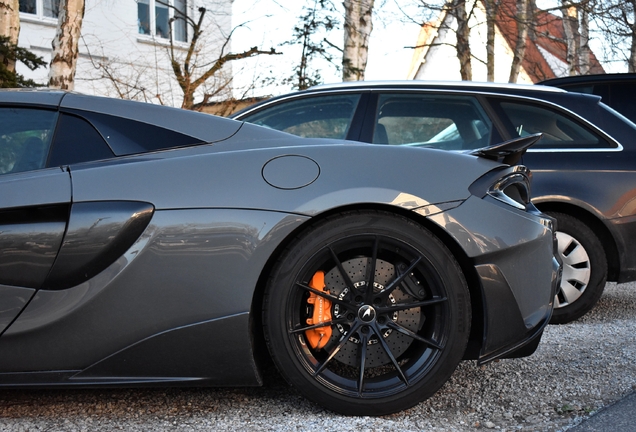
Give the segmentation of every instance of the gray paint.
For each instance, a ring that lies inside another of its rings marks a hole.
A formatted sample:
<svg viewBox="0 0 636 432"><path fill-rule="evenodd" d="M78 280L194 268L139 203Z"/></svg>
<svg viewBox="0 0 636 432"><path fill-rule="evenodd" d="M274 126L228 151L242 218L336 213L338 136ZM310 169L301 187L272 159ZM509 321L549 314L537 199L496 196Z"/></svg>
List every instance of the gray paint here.
<svg viewBox="0 0 636 432"><path fill-rule="evenodd" d="M0 372L83 369L139 341L172 329L250 311L253 292L263 267L279 243L306 218L273 212L223 210L158 211L140 240L120 259L94 278L76 287L60 291L40 290L18 319L0 339ZM233 330L238 343L250 341L249 329L245 326ZM230 346L216 345L219 350L234 350ZM223 374L223 370L214 368L216 373Z"/></svg>
<svg viewBox="0 0 636 432"><path fill-rule="evenodd" d="M5 329L15 318L26 305L36 291L35 289L24 288L0 285L0 336Z"/></svg>
<svg viewBox="0 0 636 432"><path fill-rule="evenodd" d="M359 203L378 203L413 208L435 203L466 199L469 195L468 184L499 164L470 156L432 150L352 144L333 144L302 147L250 149L225 150L229 146L203 146L198 154L193 154L190 150L155 153L152 160L145 157L130 157L125 164L94 163L72 166L74 201L121 200L152 202L156 209L213 207L218 208L251 208L314 215L333 208ZM316 181L301 189L285 190L273 187L264 180L261 173L264 165L275 156L292 154L312 159L320 166L320 175ZM451 171L456 179L452 182L443 181ZM402 162L395 163L396 158Z"/></svg>
<svg viewBox="0 0 636 432"><path fill-rule="evenodd" d="M5 209L30 206L69 203L71 199L71 183L69 173L59 168L51 168L37 171L0 175L0 208Z"/></svg>
<svg viewBox="0 0 636 432"><path fill-rule="evenodd" d="M20 90L12 89L2 89L0 92L0 104L12 105L27 104L53 108L57 107L62 99L68 92L57 90L39 89L41 90L29 89L24 89Z"/></svg>
<svg viewBox="0 0 636 432"><path fill-rule="evenodd" d="M206 385L237 385L252 386L262 384L254 359L250 340L249 313L244 313L168 330L138 342L103 360L72 377L70 381L76 384L98 382L104 377L124 383L129 382L171 380L180 379L189 381L193 386L204 379ZM162 362L148 362L148 358L161 358Z"/></svg>
<svg viewBox="0 0 636 432"><path fill-rule="evenodd" d="M491 264L496 265L509 286L519 308L526 327L537 326L551 309L553 271L553 257L551 253L553 245L552 233L544 224L540 223L540 219L489 198L479 199L473 196L460 206L443 213L435 215L430 218L441 226L463 246L468 256L473 258L478 265Z"/></svg>

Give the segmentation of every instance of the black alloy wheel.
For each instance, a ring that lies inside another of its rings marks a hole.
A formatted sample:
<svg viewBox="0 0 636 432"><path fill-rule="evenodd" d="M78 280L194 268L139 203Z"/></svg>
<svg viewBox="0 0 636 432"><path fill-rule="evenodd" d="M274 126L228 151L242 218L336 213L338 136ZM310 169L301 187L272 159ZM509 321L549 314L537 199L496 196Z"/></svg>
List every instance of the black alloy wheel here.
<svg viewBox="0 0 636 432"><path fill-rule="evenodd" d="M545 212L549 215L557 219L557 231L558 251L563 264L563 272L561 284L555 296L554 309L550 324L566 324L579 318L591 310L596 304L603 293L607 278L607 259L601 242L591 229L581 221L567 214L555 212Z"/></svg>
<svg viewBox="0 0 636 432"><path fill-rule="evenodd" d="M283 376L309 399L333 411L349 415L382 415L404 410L431 396L446 382L463 356L470 331L471 314L469 293L461 270L450 251L429 231L405 218L382 212L350 212L318 222L302 235L285 252L276 265L265 293L264 310L264 327L270 353Z"/></svg>

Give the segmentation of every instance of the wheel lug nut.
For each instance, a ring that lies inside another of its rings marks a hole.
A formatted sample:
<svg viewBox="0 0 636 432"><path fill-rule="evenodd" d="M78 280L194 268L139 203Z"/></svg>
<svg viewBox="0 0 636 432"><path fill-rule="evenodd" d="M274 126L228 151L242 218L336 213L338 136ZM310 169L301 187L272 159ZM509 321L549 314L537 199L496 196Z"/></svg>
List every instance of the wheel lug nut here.
<svg viewBox="0 0 636 432"><path fill-rule="evenodd" d="M353 321L355 319L355 315L351 313L347 315L347 319L350 321Z"/></svg>

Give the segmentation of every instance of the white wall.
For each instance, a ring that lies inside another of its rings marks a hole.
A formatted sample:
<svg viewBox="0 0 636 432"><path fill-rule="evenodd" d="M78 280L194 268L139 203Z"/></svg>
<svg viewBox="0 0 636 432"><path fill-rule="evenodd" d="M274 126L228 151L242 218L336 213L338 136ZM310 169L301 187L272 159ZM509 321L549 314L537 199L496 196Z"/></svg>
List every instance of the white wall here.
<svg viewBox="0 0 636 432"><path fill-rule="evenodd" d="M137 22L137 2L133 0L86 0L86 8L80 43L80 52L75 80L75 90L82 93L127 98L180 107L183 95L171 69L168 54L169 45L166 39L139 34ZM198 0L188 2L188 15L198 18L197 9L201 6L207 7L205 29L201 38L200 49L192 62L200 65L209 63L219 56L222 44L231 31L231 0ZM27 48L43 58L48 63L50 59L52 41L56 31L57 19L47 18L21 13L21 26L19 46ZM32 72L19 63L18 72L44 85L48 80L48 66ZM184 57L189 44L183 43L177 47L177 55ZM223 70L225 76L232 74L229 63ZM188 41L192 37L189 29Z"/></svg>

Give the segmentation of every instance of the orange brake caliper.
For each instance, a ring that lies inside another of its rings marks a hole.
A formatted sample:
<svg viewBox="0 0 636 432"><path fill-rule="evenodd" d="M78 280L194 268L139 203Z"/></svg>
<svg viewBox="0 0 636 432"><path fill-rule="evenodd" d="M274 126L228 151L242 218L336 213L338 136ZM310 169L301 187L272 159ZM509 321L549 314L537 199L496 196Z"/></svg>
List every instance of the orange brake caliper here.
<svg viewBox="0 0 636 432"><path fill-rule="evenodd" d="M310 293L307 303L313 305L313 316L306 320L307 324L312 325L328 322L332 320L331 310L332 302L327 299L314 293ZM307 330L306 329L305 334L311 347L315 349L320 349L324 347L329 340L332 334L331 325ZM313 276L309 284L310 287L320 291L327 292L324 280L324 272L318 271Z"/></svg>

